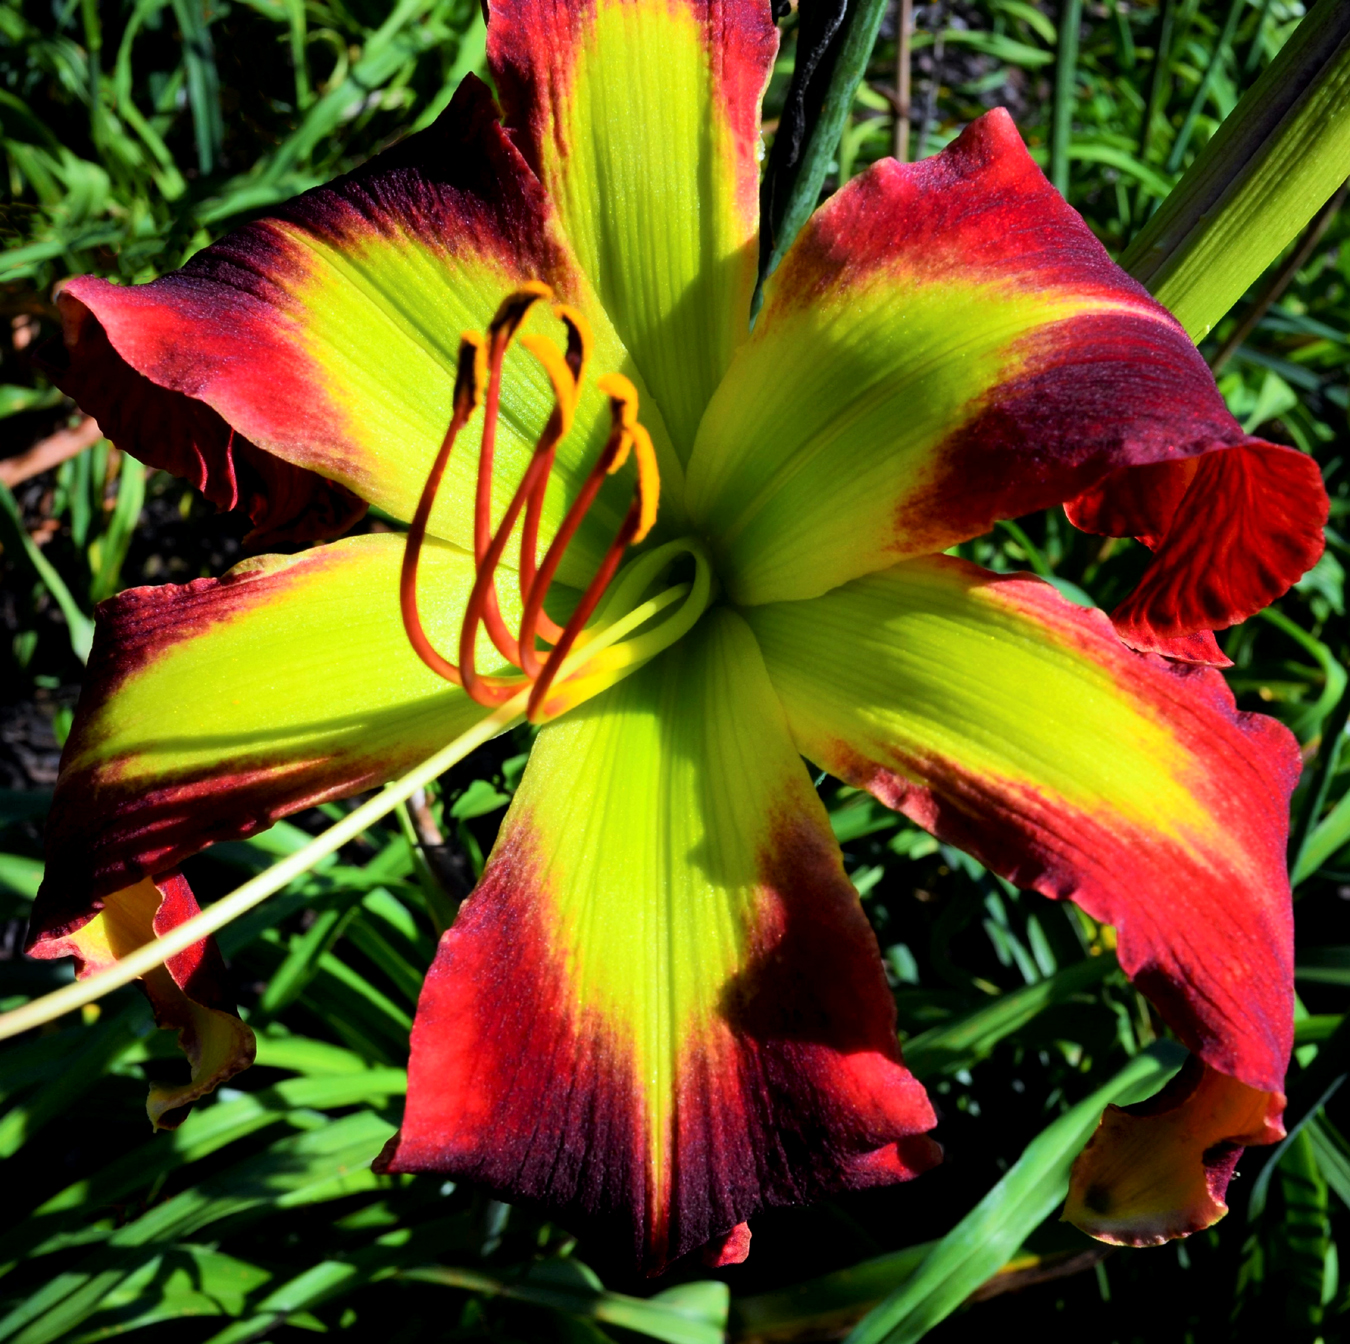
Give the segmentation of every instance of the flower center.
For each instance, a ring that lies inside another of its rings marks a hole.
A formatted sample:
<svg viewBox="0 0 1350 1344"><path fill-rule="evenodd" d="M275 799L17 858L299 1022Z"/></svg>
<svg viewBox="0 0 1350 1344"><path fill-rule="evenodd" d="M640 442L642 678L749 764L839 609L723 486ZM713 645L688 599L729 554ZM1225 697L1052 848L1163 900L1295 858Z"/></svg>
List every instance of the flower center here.
<svg viewBox="0 0 1350 1344"><path fill-rule="evenodd" d="M637 418L638 395L630 380L614 372L595 383L610 400L611 428L605 444L539 564L535 561L545 495L558 445L571 429L589 358L591 339L586 319L568 304L553 304L553 312L566 330L565 351L538 334L522 335L518 342L545 367L556 401L525 472L494 532L491 521L493 466L504 357L531 308L554 297L546 285L532 281L503 299L484 336L465 332L459 348L452 416L407 534L400 584L402 619L412 647L427 666L485 706L498 707L529 688L526 715L536 723L552 718L631 672L690 629L712 598L711 567L702 545L692 539L667 544L636 560L614 585L626 550L646 538L657 517L660 478L651 436ZM417 570L429 517L456 439L481 405L484 411L474 509L475 578L461 627L456 664L435 649L421 624L417 595ZM637 466L632 502L598 568L565 625L558 626L543 609L563 556L608 476L620 470L631 457ZM519 579L522 615L514 633L501 615L495 576L516 523L520 522ZM486 676L475 668L479 627L520 675ZM645 593L682 553L694 557L695 577L644 601ZM656 628L633 634L665 612Z"/></svg>

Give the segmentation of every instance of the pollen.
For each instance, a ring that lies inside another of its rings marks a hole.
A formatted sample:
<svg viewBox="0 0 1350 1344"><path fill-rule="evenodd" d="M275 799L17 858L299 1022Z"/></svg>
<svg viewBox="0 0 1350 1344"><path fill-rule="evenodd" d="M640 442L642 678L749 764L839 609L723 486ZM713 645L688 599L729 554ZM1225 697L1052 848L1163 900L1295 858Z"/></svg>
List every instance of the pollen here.
<svg viewBox="0 0 1350 1344"><path fill-rule="evenodd" d="M628 548L646 538L656 520L661 486L652 437L638 419L639 396L631 381L618 373L604 374L595 385L610 400L611 428L605 443L540 562L536 562L544 500L558 445L571 430L590 358L591 335L584 317L569 305L554 302L550 288L532 281L505 297L484 334L465 332L459 346L451 420L430 471L407 535L400 582L401 613L410 644L428 667L485 706L497 707L530 687L527 716L538 722L550 691L613 580ZM481 407L483 412L474 513L475 578L462 624L455 663L434 648L420 620L417 595L417 572L428 521L456 440ZM552 386L554 405L523 476L495 530L490 521L494 460L504 358L516 339L541 364ZM543 609L563 556L609 475L619 472L631 458L636 468L632 502L595 574L565 625L559 627ZM501 614L495 579L512 533L520 523L519 580L523 614L514 633ZM565 347L533 332L517 336L533 307L546 302L566 332ZM519 675L480 675L475 662L480 628Z"/></svg>

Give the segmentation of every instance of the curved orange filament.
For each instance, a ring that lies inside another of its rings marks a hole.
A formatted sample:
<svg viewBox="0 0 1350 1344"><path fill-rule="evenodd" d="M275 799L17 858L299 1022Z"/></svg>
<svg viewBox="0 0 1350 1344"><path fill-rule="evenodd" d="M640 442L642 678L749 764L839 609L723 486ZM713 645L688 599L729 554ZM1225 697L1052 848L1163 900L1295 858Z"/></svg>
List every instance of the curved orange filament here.
<svg viewBox="0 0 1350 1344"><path fill-rule="evenodd" d="M521 623L520 647L533 653L537 623L542 613L543 603L567 548L602 487L610 465L621 450L627 433L617 415L609 437L598 461L592 469L554 537L526 598ZM540 676L542 671L537 664L534 671L522 659L522 669L529 675Z"/></svg>
<svg viewBox="0 0 1350 1344"><path fill-rule="evenodd" d="M491 492L503 362L511 343L534 304L552 297L551 289L539 282L531 282L503 299L488 329L488 379L484 410L485 418L479 459L475 501L474 535L475 559L481 570L491 544ZM516 643L500 613L495 585L490 576L482 606L482 620L494 645L509 663L520 666Z"/></svg>
<svg viewBox="0 0 1350 1344"><path fill-rule="evenodd" d="M440 654L431 643L421 623L416 594L417 571L430 513L456 438L481 400L483 342L476 334L466 333L460 343L451 420L423 490L407 535L400 576L400 600L403 623L411 643L423 662L440 676L454 684L462 684L459 669Z"/></svg>
<svg viewBox="0 0 1350 1344"><path fill-rule="evenodd" d="M522 508L537 486L546 485L558 442L562 435L563 414L560 408L555 408L540 439L525 475L485 553L480 559L461 631L459 651L462 683L470 695L477 699L476 690L484 683L475 670L475 650L477 627L480 621L486 624L489 604L495 605L495 573ZM537 657L526 658L526 647L533 656L533 640L527 639L522 625L521 638L511 640L513 650L519 650L518 656L509 659L532 677L529 661L537 662ZM493 704L503 703L519 685L513 681L506 693L492 700Z"/></svg>
<svg viewBox="0 0 1350 1344"><path fill-rule="evenodd" d="M535 560L544 501L559 442L569 431L586 365L590 337L581 315L561 303L553 309L568 331L565 355L536 336L521 336L521 342L543 362L555 389L555 406L536 445L528 467L495 531L491 526L491 485L504 356L533 304L552 296L545 285L533 282L503 300L484 339L469 333L461 341L451 422L432 467L408 533L400 581L402 621L414 649L427 666L486 706L498 706L533 682L527 713L533 719L613 578L629 545L645 536L654 521L659 485L651 438L636 419L637 393L626 379L612 374L599 381L610 400L612 429L601 452L538 567ZM455 440L481 402L485 415L476 485L474 523L475 578L460 631L458 666L435 650L421 623L416 594L418 564L430 516ZM638 477L633 502L597 571L565 626L558 626L542 609L562 559L607 476L619 468L633 450L638 458ZM494 578L517 522L522 532L519 574L523 611L518 635L513 636L500 613ZM482 625L503 657L522 670L523 676L481 676L475 667L477 631ZM536 647L540 639L554 646L545 652Z"/></svg>
<svg viewBox="0 0 1350 1344"><path fill-rule="evenodd" d="M595 609L621 563L625 551L638 530L641 508L640 501L635 500L592 581L562 631L561 635L536 679L528 703L527 718L534 719L564 660L570 652L578 636Z"/></svg>
<svg viewBox="0 0 1350 1344"><path fill-rule="evenodd" d="M551 448L547 467L528 494L521 544L519 579L522 602L527 603L537 574L536 558L539 528L548 479L552 469L554 444ZM575 387L579 390L584 377L588 343L584 319L573 309L565 305L558 305L555 311L567 329L567 348L564 360L572 375ZM522 631L520 643L521 666L527 675L537 676L540 664L533 637L526 637ZM533 628L538 637L555 644L563 630L541 610L536 616Z"/></svg>

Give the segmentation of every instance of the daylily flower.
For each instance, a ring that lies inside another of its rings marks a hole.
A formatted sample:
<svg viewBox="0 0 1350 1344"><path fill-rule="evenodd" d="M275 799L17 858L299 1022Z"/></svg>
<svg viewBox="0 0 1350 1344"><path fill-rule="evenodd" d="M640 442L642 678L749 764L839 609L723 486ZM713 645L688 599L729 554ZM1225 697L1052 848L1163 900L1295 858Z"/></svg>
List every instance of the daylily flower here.
<svg viewBox="0 0 1350 1344"><path fill-rule="evenodd" d="M771 281L754 332L759 104L777 44L767 5L752 0L504 0L491 7L488 56L506 116L471 77L433 128L205 249L178 272L137 288L78 278L65 287L61 382L121 445L230 505L244 500L263 535L333 536L369 501L414 525L409 539L385 532L245 562L222 579L130 591L104 605L49 824L49 870L33 917L34 954L90 957L100 929L203 846L402 774L525 686L542 730L481 882L440 944L413 1025L407 1112L382 1169L443 1172L624 1232L649 1272L700 1246L714 1263L743 1258L755 1209L912 1177L938 1160L932 1106L903 1064L878 951L801 757L862 788L1011 879L1117 926L1119 961L1196 1057L1178 1083L1141 1113L1112 1112L1076 1172L1070 1214L1093 1235L1142 1244L1213 1222L1239 1145L1278 1139L1292 1029L1292 921L1284 852L1297 745L1275 721L1238 712L1219 673L1175 660L1219 661L1211 631L1280 594L1318 554L1326 497L1307 457L1243 435L1181 327L1119 269L1032 163L1005 112L990 112L933 160L877 163L818 210ZM1038 578L989 573L942 552L1004 519L1072 500L1079 523L1158 541L1157 567L1124 623L1145 655ZM1243 545L1206 553L1209 587L1195 585L1197 482L1229 501L1260 474L1279 483L1285 512L1248 508L1207 520L1243 528ZM204 1086L241 1063L233 1046L201 1064Z"/></svg>

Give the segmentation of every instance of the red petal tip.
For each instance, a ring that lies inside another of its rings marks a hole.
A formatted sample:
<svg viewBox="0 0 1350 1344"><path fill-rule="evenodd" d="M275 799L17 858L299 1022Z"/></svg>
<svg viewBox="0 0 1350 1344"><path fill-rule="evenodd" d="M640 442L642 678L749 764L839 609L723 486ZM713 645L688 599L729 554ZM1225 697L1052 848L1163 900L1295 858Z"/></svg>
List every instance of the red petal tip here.
<svg viewBox="0 0 1350 1344"><path fill-rule="evenodd" d="M704 1265L710 1268L718 1268L742 1263L748 1258L752 1234L748 1222L740 1222L721 1238L715 1238L706 1243L701 1252L701 1258Z"/></svg>

